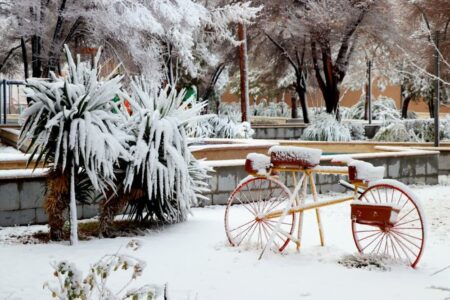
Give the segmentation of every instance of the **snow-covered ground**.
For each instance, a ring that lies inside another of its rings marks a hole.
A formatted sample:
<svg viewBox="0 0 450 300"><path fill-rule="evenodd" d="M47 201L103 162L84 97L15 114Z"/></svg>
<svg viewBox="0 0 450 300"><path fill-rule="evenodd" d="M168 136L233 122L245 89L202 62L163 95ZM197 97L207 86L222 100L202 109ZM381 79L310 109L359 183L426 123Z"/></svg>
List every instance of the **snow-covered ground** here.
<svg viewBox="0 0 450 300"><path fill-rule="evenodd" d="M430 187L414 187L413 189L422 200L428 221L429 236L423 258L416 270L398 264L389 266L390 270L349 269L337 263L344 256L356 252L351 233L349 215L349 206L345 204L323 209L323 218L325 223L326 247L318 246L319 240L313 214L306 213L304 242L302 250L298 253L293 249L288 249L285 254L266 253L261 261L256 260L260 251L234 248L227 246L223 223L224 207L195 208L192 216L187 222L151 231L144 236L135 238L142 242L141 248L134 252L124 246L133 238L99 239L81 242L75 248L63 243L21 245L8 240L9 235L35 231L46 226L0 228L0 299L51 299L50 293L42 288L44 281L52 279L51 262L62 260L72 261L86 273L89 266L108 253L129 253L147 262L147 267L139 281L140 286L147 283L169 284L169 299L216 299L366 299L450 299L450 186L434 186Z"/></svg>

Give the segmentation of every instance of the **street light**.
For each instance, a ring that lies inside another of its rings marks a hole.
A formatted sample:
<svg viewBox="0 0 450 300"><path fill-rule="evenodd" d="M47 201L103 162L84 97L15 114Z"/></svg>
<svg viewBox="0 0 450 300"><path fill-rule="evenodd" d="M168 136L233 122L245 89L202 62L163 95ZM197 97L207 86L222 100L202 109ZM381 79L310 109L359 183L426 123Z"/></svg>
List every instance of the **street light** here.
<svg viewBox="0 0 450 300"><path fill-rule="evenodd" d="M440 143L440 139L439 141L440 136L439 125L440 125L439 120L439 111L440 89L440 70L439 47L439 32L440 31L436 30L435 37L435 76L436 74L435 83L434 116L434 125L435 129L434 146L439 148Z"/></svg>

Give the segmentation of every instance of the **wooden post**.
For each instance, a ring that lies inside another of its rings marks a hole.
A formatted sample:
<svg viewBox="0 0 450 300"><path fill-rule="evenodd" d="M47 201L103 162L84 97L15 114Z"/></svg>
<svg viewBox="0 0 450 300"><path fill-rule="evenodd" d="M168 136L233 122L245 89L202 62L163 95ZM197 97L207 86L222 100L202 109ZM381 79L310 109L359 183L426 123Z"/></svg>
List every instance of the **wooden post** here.
<svg viewBox="0 0 450 300"><path fill-rule="evenodd" d="M248 63L247 46L246 29L244 24L240 23L238 26L238 37L241 42L239 49L239 53L240 79L241 103L242 122L249 121L249 107L248 74Z"/></svg>

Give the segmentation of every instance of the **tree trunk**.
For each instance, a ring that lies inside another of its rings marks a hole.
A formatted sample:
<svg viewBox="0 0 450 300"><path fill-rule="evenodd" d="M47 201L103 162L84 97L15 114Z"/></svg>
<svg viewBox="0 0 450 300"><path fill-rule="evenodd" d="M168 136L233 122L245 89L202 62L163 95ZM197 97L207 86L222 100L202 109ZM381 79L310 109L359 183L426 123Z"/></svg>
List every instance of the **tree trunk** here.
<svg viewBox="0 0 450 300"><path fill-rule="evenodd" d="M295 97L291 97L291 117L292 119L296 119L298 118L297 107L297 99Z"/></svg>
<svg viewBox="0 0 450 300"><path fill-rule="evenodd" d="M249 118L249 102L248 79L248 63L247 48L247 44L246 29L244 24L240 23L238 26L238 37L241 42L239 49L239 56L240 78L241 103L242 122L250 121Z"/></svg>
<svg viewBox="0 0 450 300"><path fill-rule="evenodd" d="M58 61L57 60L58 52L60 51L60 47L59 42L63 25L64 19L63 13L65 9L65 7L67 0L62 0L60 7L58 11L58 16L54 32L53 37L49 51L49 59L46 67L43 72L43 77L48 77L50 71L56 71Z"/></svg>
<svg viewBox="0 0 450 300"><path fill-rule="evenodd" d="M35 35L31 38L31 46L32 56L31 54L32 60L32 77L38 78L41 77L42 73L41 52L41 39L39 36Z"/></svg>
<svg viewBox="0 0 450 300"><path fill-rule="evenodd" d="M325 89L325 90L321 89L322 94L324 98L326 108L326 112L330 114L334 114L337 112L340 96L340 92L338 88L336 83L332 83L330 87Z"/></svg>
<svg viewBox="0 0 450 300"><path fill-rule="evenodd" d="M72 160L71 172L70 181L70 241L71 245L77 245L78 243L78 227L77 208L76 204L75 183L75 164Z"/></svg>
<svg viewBox="0 0 450 300"><path fill-rule="evenodd" d="M404 119L408 118L407 113L408 115L408 110L409 104L412 98L413 97L409 96L403 99L402 107L402 111L401 114L403 119Z"/></svg>
<svg viewBox="0 0 450 300"><path fill-rule="evenodd" d="M47 188L45 198L44 207L45 211L48 216L49 234L51 241L60 241L63 237L63 229L65 221L64 214L69 204L68 202L69 194L69 177L66 170L64 173L60 168L49 172L46 186Z"/></svg>
<svg viewBox="0 0 450 300"><path fill-rule="evenodd" d="M306 79L303 70L299 71L301 72L296 72L296 91L298 95L299 98L302 111L303 119L306 124L310 123L306 99Z"/></svg>
<svg viewBox="0 0 450 300"><path fill-rule="evenodd" d="M21 42L22 58L24 69L24 78L27 79L28 79L29 75L28 68L28 60L26 44L24 37L21 37Z"/></svg>
<svg viewBox="0 0 450 300"><path fill-rule="evenodd" d="M427 100L429 102L427 103L428 105L429 110L430 118L434 118L434 102L432 98Z"/></svg>
<svg viewBox="0 0 450 300"><path fill-rule="evenodd" d="M303 118L304 123L308 124L310 123L308 109L306 99L306 92L303 92L299 94L300 102L302 110Z"/></svg>

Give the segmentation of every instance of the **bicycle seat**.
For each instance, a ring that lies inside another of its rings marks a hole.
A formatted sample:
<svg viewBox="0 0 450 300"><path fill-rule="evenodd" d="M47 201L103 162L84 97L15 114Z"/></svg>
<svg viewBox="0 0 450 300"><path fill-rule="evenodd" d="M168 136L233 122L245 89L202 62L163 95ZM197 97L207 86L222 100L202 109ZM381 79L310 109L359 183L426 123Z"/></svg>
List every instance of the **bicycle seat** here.
<svg viewBox="0 0 450 300"><path fill-rule="evenodd" d="M251 153L247 155L245 163L245 169L247 173L254 175L268 175L271 173L271 169L272 165L270 161L270 157L266 155L257 153Z"/></svg>
<svg viewBox="0 0 450 300"><path fill-rule="evenodd" d="M308 148L293 146L273 146L269 149L269 153L271 160L272 166L277 167L312 168L319 165L322 152L322 150L313 148Z"/></svg>
<svg viewBox="0 0 450 300"><path fill-rule="evenodd" d="M355 181L370 182L379 180L384 178L385 168L382 166L377 167L373 166L373 164L359 160L353 160L348 163L349 169L349 181Z"/></svg>

